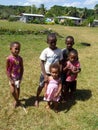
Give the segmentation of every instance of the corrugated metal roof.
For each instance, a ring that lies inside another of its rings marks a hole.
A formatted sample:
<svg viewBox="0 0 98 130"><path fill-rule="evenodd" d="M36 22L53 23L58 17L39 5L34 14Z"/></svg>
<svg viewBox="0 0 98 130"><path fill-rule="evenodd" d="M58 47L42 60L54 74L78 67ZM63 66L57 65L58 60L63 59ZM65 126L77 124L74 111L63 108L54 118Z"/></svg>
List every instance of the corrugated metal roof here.
<svg viewBox="0 0 98 130"><path fill-rule="evenodd" d="M40 14L33 14L23 13L20 15L29 16L35 16L40 17L44 17L44 15Z"/></svg>
<svg viewBox="0 0 98 130"><path fill-rule="evenodd" d="M59 18L66 19L64 18L76 20L81 20L81 18L68 16L59 16L56 18Z"/></svg>
<svg viewBox="0 0 98 130"><path fill-rule="evenodd" d="M94 22L98 22L98 20L94 20Z"/></svg>

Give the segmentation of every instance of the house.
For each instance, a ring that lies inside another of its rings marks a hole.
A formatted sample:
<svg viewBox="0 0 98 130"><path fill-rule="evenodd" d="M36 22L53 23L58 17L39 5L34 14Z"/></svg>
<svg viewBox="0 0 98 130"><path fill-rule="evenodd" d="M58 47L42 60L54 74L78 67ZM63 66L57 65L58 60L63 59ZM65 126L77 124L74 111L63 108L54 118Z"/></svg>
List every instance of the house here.
<svg viewBox="0 0 98 130"><path fill-rule="evenodd" d="M58 16L57 18L59 23L62 23L63 22L67 19L69 19L73 21L75 25L80 25L82 21L82 19L77 17L65 16Z"/></svg>
<svg viewBox="0 0 98 130"><path fill-rule="evenodd" d="M93 26L98 26L98 20L94 20L93 22Z"/></svg>
<svg viewBox="0 0 98 130"><path fill-rule="evenodd" d="M38 14L34 14L22 13L21 16L20 21L21 21L25 23L31 22L32 20L32 22L36 20L40 21L43 20L44 16L45 15Z"/></svg>

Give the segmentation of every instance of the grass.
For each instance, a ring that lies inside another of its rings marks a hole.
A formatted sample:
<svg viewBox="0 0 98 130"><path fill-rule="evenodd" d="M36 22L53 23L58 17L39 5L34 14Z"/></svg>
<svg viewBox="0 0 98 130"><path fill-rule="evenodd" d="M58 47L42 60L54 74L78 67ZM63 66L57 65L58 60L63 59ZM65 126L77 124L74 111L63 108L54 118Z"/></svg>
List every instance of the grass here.
<svg viewBox="0 0 98 130"><path fill-rule="evenodd" d="M79 74L77 87L76 100L75 102L70 101L66 104L60 107L60 111L58 114L51 110L47 111L45 108L46 102L42 101L40 103L40 108L34 108L34 103L36 92L37 87L39 82L40 68L40 63L39 56L42 50L47 47L46 40L46 35L36 35L32 34L18 35L0 35L0 60L1 58L0 66L0 82L1 80L0 87L0 130L47 130L85 130L98 130L98 77L97 79L98 71L98 59L97 61L98 53L98 28L80 27L69 27L57 25L30 25L22 23L10 23L13 26L9 26L9 24L7 21L0 21L0 25L3 29L6 23L6 28L12 29L12 28L16 29L21 27L24 28L31 29L31 28L40 30L44 28L45 30L50 28L54 31L58 33L62 37L58 37L57 46L61 48L65 48L64 40L67 35L73 35L75 39L75 43L74 47L78 50L79 54L79 58L81 63L82 72ZM25 105L26 113L21 106L15 110L12 105L13 99L10 93L9 88L8 80L5 73L5 65L6 57L10 54L9 47L9 43L12 41L19 41L21 44L21 50L20 54L24 60L24 70L25 68L23 80L21 86L21 91L20 96L21 102ZM92 45L88 47L80 44L82 42L89 43ZM41 96L42 98L43 94L42 92Z"/></svg>

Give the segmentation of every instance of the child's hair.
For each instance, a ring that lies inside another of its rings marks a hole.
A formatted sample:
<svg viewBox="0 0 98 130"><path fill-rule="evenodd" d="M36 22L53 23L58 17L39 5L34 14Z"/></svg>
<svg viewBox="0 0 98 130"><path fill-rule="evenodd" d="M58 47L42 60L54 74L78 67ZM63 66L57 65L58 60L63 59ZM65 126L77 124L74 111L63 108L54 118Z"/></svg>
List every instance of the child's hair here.
<svg viewBox="0 0 98 130"><path fill-rule="evenodd" d="M16 41L15 42L11 42L10 45L10 50L14 45L15 44L16 44L20 46L20 43Z"/></svg>
<svg viewBox="0 0 98 130"><path fill-rule="evenodd" d="M77 58L78 56L78 52L75 50L71 50L73 51L70 51L68 56L70 56L70 54L74 54Z"/></svg>
<svg viewBox="0 0 98 130"><path fill-rule="evenodd" d="M47 36L47 43L50 37L51 38L55 39L56 42L57 40L57 38L55 33L49 33Z"/></svg>
<svg viewBox="0 0 98 130"><path fill-rule="evenodd" d="M53 63L55 64L51 64L50 67L50 71L51 73L51 69L54 68L58 70L58 71L60 75L60 65L57 63Z"/></svg>
<svg viewBox="0 0 98 130"><path fill-rule="evenodd" d="M65 40L66 42L68 38L72 39L74 45L74 37L72 36L67 36Z"/></svg>

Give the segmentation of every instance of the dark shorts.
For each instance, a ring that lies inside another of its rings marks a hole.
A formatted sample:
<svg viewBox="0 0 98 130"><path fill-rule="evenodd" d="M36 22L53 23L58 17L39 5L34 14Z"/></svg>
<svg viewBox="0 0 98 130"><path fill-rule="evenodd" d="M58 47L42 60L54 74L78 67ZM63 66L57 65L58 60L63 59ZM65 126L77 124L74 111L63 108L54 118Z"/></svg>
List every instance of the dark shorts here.
<svg viewBox="0 0 98 130"><path fill-rule="evenodd" d="M61 73L61 75L62 85L65 85L66 83L65 78L66 80L66 73Z"/></svg>
<svg viewBox="0 0 98 130"><path fill-rule="evenodd" d="M39 87L43 87L42 88L44 87L44 82L45 84L44 79L44 77L42 73L40 76L39 83ZM50 76L50 74L46 74L49 76Z"/></svg>
<svg viewBox="0 0 98 130"><path fill-rule="evenodd" d="M67 82L66 80L66 88L65 86L66 92L72 91L70 92L75 92L76 91L77 81Z"/></svg>

